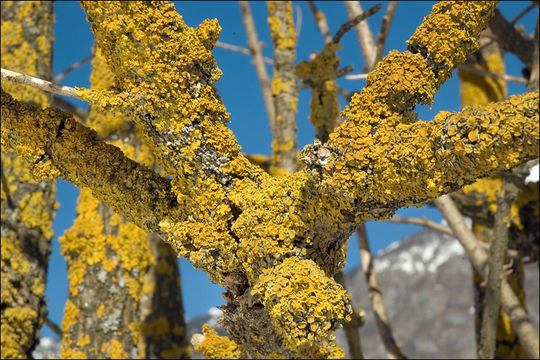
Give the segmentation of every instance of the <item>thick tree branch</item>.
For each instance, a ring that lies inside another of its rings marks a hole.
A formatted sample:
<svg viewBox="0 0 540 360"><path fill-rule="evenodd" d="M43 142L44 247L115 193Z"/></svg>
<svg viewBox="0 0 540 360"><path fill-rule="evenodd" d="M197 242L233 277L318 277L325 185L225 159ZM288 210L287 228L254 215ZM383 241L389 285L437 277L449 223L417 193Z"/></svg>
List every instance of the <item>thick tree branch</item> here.
<svg viewBox="0 0 540 360"><path fill-rule="evenodd" d="M274 127L272 146L273 153L271 169L271 174L277 174L286 171L292 173L299 169L296 157L297 142L296 133L297 129L296 118L296 110L298 98L295 73L296 37L292 15L292 1L281 1L275 2L267 1L269 15L268 20L274 53L274 73L271 86L276 119L276 123Z"/></svg>
<svg viewBox="0 0 540 360"><path fill-rule="evenodd" d="M37 110L33 107L14 100L10 95L2 91L2 145L16 150L18 154L34 165L34 171L40 178L55 178L59 176L77 186L85 186L91 189L96 197L105 201L116 211L142 228L151 231L158 230L158 223L167 216L178 214L179 208L176 198L171 191L170 180L160 177L152 171L125 157L119 149L98 139L96 133L74 120L71 115L55 109Z"/></svg>
<svg viewBox="0 0 540 360"><path fill-rule="evenodd" d="M489 28L496 37L500 45L504 50L512 53L530 69L532 69L534 50L534 40L526 35L517 30L515 26L504 17L498 9L496 9L494 14L488 24Z"/></svg>

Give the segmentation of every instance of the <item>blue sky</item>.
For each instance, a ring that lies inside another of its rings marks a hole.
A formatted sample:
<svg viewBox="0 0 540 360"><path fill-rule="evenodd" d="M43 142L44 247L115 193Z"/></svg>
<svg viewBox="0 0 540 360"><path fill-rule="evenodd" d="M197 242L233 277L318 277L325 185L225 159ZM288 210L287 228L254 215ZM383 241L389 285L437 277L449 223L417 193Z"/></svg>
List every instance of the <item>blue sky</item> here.
<svg viewBox="0 0 540 360"><path fill-rule="evenodd" d="M271 154L271 136L259 84L249 56L216 47L214 53L223 75L217 86L224 103L231 115L230 125L245 153ZM50 318L60 325L67 297L67 282L66 263L59 251L57 237L72 225L79 190L69 183L59 180L57 188L57 200L60 205L53 224L55 234L46 290ZM55 75L90 54L93 38L90 28L78 1L54 2L56 18L53 71ZM238 3L229 1L207 2L184 1L175 3L176 8L189 26L196 26L207 18L217 18L222 28L221 41L246 47L246 38ZM185 315L190 318L206 313L210 307L224 304L221 287L210 282L202 271L194 270L188 261L180 259ZM385 54L394 49L401 51L406 49L405 42L430 11L434 2L426 1L399 3L386 45ZM306 2L293 2L295 7L300 9L295 15L301 14L301 26L297 50L297 62L308 58L311 52L320 50L324 44L322 37L317 30ZM395 241L420 230L419 226L384 223L369 221L367 225L368 238L373 252L377 252ZM430 120L441 110L458 111L460 107L459 84L455 76L445 83L435 96L435 101L431 109L427 106L417 106L416 110L422 120ZM297 119L298 125L298 145L300 149L314 140L314 131L308 119L309 112L310 90L300 90ZM354 73L359 73L364 65L356 34L353 30L344 36L341 42L343 49L337 54L341 56L341 67L351 64L355 67ZM266 44L262 54L271 58L272 50L267 23L267 8L265 2L252 2L251 6L259 38ZM348 18L343 2L322 1L315 4L325 13L332 35ZM88 87L91 68L89 62L62 80L62 84L71 86ZM400 209L397 213L402 216L427 217L437 222L442 220L438 210L429 207ZM511 19L531 3L523 1L501 2L499 7L505 16ZM346 271L360 265L356 240L353 235L349 245ZM522 64L510 53L506 58L507 74L521 76ZM376 36L388 2L382 2L383 9L367 20L373 32ZM351 80L340 79L337 84L350 91L363 89L366 80ZM527 33L533 32L538 10L533 10L518 23L524 24ZM523 93L526 89L522 84L509 83L509 94ZM373 1L362 1L364 10L378 3ZM67 100L87 109L87 104L73 99ZM55 336L48 328L43 327L43 336ZM267 71L271 77L272 68L268 66ZM340 98L342 109L346 104Z"/></svg>

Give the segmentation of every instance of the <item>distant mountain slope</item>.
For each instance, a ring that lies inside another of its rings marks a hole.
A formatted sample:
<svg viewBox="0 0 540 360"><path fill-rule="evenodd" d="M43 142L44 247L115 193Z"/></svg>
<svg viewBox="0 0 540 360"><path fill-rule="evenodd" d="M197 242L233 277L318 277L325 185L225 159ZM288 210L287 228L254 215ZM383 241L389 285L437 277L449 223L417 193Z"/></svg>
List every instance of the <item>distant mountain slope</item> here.
<svg viewBox="0 0 540 360"><path fill-rule="evenodd" d="M427 230L415 234L391 245L373 260L396 339L400 344L404 353L411 358L475 358L474 312L473 305L471 266L460 244L453 238L432 230ZM364 308L367 313L367 321L360 333L364 355L368 358L386 358L385 353L377 331L369 300L364 274L359 267L346 274L347 287L353 295L354 306ZM537 263L526 266L526 296L532 322L538 330L539 276ZM339 345L346 349L346 342L342 330L336 333Z"/></svg>

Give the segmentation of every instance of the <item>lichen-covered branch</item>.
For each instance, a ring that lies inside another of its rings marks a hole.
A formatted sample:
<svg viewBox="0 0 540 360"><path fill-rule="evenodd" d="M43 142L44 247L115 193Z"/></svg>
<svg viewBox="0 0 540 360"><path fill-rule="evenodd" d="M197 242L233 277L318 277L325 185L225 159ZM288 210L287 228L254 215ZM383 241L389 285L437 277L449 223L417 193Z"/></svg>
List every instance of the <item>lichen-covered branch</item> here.
<svg viewBox="0 0 540 360"><path fill-rule="evenodd" d="M82 188L77 207L77 217L73 225L59 240L62 253L66 259L69 273L69 292L64 319L61 356L65 358L85 357L92 358L122 357L137 358L189 358L190 350L186 343L183 310L176 252L155 234L150 234L133 224L129 223L107 205L93 196L88 188ZM154 158L138 137L143 133L134 124L126 121L125 115L118 111L103 113L92 106L86 123L108 142L119 147L127 157L149 167L153 166ZM99 91L115 85L103 57L98 49L92 61L91 87Z"/></svg>
<svg viewBox="0 0 540 360"><path fill-rule="evenodd" d="M47 279L47 269L51 250L52 222L57 205L55 199L56 188L52 180L41 181L32 176L31 166L15 153L9 151L2 143L1 162L1 324L0 358L30 358L40 339L40 328L44 325L47 318L47 309L44 296ZM1 66L47 79L52 78L53 7L51 2L35 2L13 1L1 3ZM2 81L2 85L9 89L17 99L30 102L42 108L50 104L51 97L35 89L20 85Z"/></svg>
<svg viewBox="0 0 540 360"><path fill-rule="evenodd" d="M269 14L268 20L274 53L274 73L271 87L275 112L275 123L273 129L271 174L282 174L284 170L291 173L299 169L296 156L297 148L296 129L297 131L296 117L297 101L298 103L295 72L296 36L292 13L292 1L269 1L267 5Z"/></svg>
<svg viewBox="0 0 540 360"><path fill-rule="evenodd" d="M39 178L55 178L59 176L77 186L90 188L95 196L108 202L119 213L145 230L155 231L159 222L165 215L180 213L176 198L172 195L170 181L159 176L147 168L128 159L117 147L106 144L98 138L95 132L74 120L72 116L55 109L36 110L33 106L16 101L6 92L2 91L1 105L2 109L2 145L4 149L15 149L24 160L33 165L32 173Z"/></svg>
<svg viewBox="0 0 540 360"><path fill-rule="evenodd" d="M2 125L2 140L19 147L23 137L48 156L37 162L38 171L52 164L75 184L90 187L96 197L109 203L120 214L144 228L164 232L180 254L226 288L223 323L235 344L242 345L247 357L279 356L316 357L343 356L334 341L333 331L351 316L350 298L331 276L344 267L344 244L360 221L388 216L403 205L421 204L499 169L512 167L538 154L538 92L517 96L503 102L454 114L442 113L430 122L417 122L411 107L418 102L430 103L444 72L454 68L472 48L494 5L490 3L443 3L435 6L433 17L449 12L451 21L439 20L433 31L458 34L459 38L440 36L431 39L421 26L419 31L429 39L429 55L392 52L368 78L368 85L343 114L347 120L331 134L328 142L307 147L302 154L307 164L304 171L273 178L243 157L231 131L224 124L229 118L214 86L220 74L211 53L220 31L216 21L205 21L195 29L187 27L171 5L160 2L82 2L99 46L115 78L115 90L79 91L80 96L106 111L119 107L144 129L146 141L172 180L170 190L155 173L123 158L117 149L99 142L90 131L55 111L34 112L2 95L2 115L11 121ZM424 38L415 35L415 49L422 49ZM429 58L443 61L441 68Z"/></svg>

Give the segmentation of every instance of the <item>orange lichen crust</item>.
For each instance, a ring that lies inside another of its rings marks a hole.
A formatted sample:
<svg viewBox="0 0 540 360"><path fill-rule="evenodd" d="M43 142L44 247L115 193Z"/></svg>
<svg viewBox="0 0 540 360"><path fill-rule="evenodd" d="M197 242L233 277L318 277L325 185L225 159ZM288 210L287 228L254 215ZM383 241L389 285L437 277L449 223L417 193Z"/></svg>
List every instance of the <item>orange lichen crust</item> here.
<svg viewBox="0 0 540 360"><path fill-rule="evenodd" d="M328 358L335 351L334 332L344 320L350 321L352 312L349 296L341 286L326 276L324 272L311 260L301 260L296 257L291 257L286 259L278 266L263 273L258 284L252 290L253 295L263 297L263 304L270 314L274 326L282 336L287 347L296 351L295 357L304 358Z"/></svg>
<svg viewBox="0 0 540 360"><path fill-rule="evenodd" d="M273 48L274 58L274 74L271 87L275 112L275 123L272 129L273 138L272 145L272 160L270 168L270 175L281 175L287 172L295 172L299 168L296 157L297 147L296 133L297 129L296 121L297 93L296 81L294 72L295 64L296 35L292 13L292 1L277 2L268 1L268 21Z"/></svg>
<svg viewBox="0 0 540 360"><path fill-rule="evenodd" d="M69 302L83 314L64 334L62 341L62 353L68 354L74 351L80 351L90 358L108 357L113 358L130 358L183 358L190 355L183 334L184 324L177 259L171 247L154 234L150 234L133 224L127 222L107 205L92 196L88 188L82 188L77 209L78 215L72 227L60 238L61 250L66 259L69 272ZM143 133L137 129L141 125L128 122L120 110L103 112L93 106L85 122L109 143L117 145L129 159L138 161L152 167L153 157L137 136ZM113 79L101 51L97 49L92 62L93 68L91 79L92 88L100 90L114 86ZM121 317L116 316L118 307L126 309ZM131 331L122 331L128 326ZM115 326L105 325L116 322Z"/></svg>
<svg viewBox="0 0 540 360"><path fill-rule="evenodd" d="M300 80L311 87L312 91L310 106L310 118L312 125L316 127L315 131L317 138L323 142L327 142L329 134L333 131L339 116L339 105L337 95L337 86L335 80L341 75L338 69L340 61L336 54L337 50L341 49L340 45L333 43L329 43L323 47L322 51L311 61L302 61L296 68L296 73Z"/></svg>
<svg viewBox="0 0 540 360"><path fill-rule="evenodd" d="M242 346L237 344L225 336L219 336L216 331L206 324L204 324L202 329L204 338L201 343L194 347L195 350L200 352L208 359L245 359L246 355Z"/></svg>
<svg viewBox="0 0 540 360"><path fill-rule="evenodd" d="M441 1L434 5L431 14L424 18L422 25L418 28L413 36L407 41L408 49L414 53L419 53L426 58L427 63L436 75L435 85L436 89L450 77L458 64L463 63L468 55L478 49L477 39L483 29L484 30L498 3L494 1L469 1L465 2L455 1Z"/></svg>
<svg viewBox="0 0 540 360"><path fill-rule="evenodd" d="M388 127L385 122L380 122L374 134L371 125L373 117L368 109L363 110L358 102L361 97L355 96L349 108L343 112L349 119L331 135L329 148L335 156L326 164L322 175L325 185L331 188L331 192L358 199L361 211L357 215L357 219L386 216L389 209L395 210L396 206L418 205L424 201L455 190L498 169L508 169L526 160L538 156L538 91L522 95L514 96L503 102L490 104L476 109L466 108L460 113L442 112L429 122L419 121L413 124L401 123Z"/></svg>
<svg viewBox="0 0 540 360"><path fill-rule="evenodd" d="M55 177L61 174L64 179L78 186L88 186L99 199L107 199L115 211L121 212L123 216L144 229L155 229L161 219L168 215L180 214L176 199L171 193L170 180L160 177L146 167L142 166L127 158L119 149L100 140L94 131L76 122L72 116L55 109L36 110L35 108L12 99L10 95L2 91L2 149L15 149L19 155L34 164L34 172L43 178Z"/></svg>
<svg viewBox="0 0 540 360"><path fill-rule="evenodd" d="M40 330L47 317L47 309L44 296L47 276L47 268L51 249L52 223L56 206L54 180L41 181L34 176L31 163L24 161L23 157L9 151L2 142L1 161L1 334L0 354L2 359L19 358L31 358L33 350L39 342ZM1 68L47 79L52 79L52 50L54 17L52 2L43 2L10 1L1 3ZM16 99L28 102L40 108L47 106L53 96L36 89L2 80L2 87L8 89Z"/></svg>
<svg viewBox="0 0 540 360"><path fill-rule="evenodd" d="M224 319L232 339L243 346L252 333L246 323L273 330L270 314L261 317L261 304L251 298L251 288L257 287L256 298L272 299L272 288L262 274L271 274L277 279L289 279L291 284L313 284L324 276L329 277L326 285L318 288L318 303L331 304L337 290L332 274L344 267L344 244L359 221L389 215L403 205L418 205L498 169L511 167L538 154L538 92L514 97L505 102L454 114L442 113L431 122L410 123L416 119L410 108L417 101L430 103L435 90L435 75L421 54L391 54L370 77L368 87L354 99L344 114L347 119L334 133L326 145L316 144L305 155L311 162L303 172L272 178L242 156L233 135L225 125L227 115L213 85L219 73L210 52L217 35L217 23L206 21L196 29L189 29L169 5L159 2L84 2L98 44L115 74L115 90L82 92L95 106L124 108L133 120L144 125L154 153L158 155L172 179L172 191L182 212L175 212L173 208L158 208L154 219L160 219L160 230L169 235L169 241L198 268L204 269L211 279L225 286L227 302ZM285 353L284 338L270 343L251 341L249 353ZM318 349L313 341L306 350L300 341L289 341L288 345L308 356L338 354L330 348ZM327 323L319 321L312 338L328 339ZM303 307L307 318L316 311L306 294L303 302L293 302ZM280 335L297 323L274 321ZM118 197L108 199L109 193L93 191L97 197L114 205ZM116 211L124 215L133 210L133 204L123 203ZM391 87L385 85L385 76L396 72L404 77L390 79ZM304 276L296 277L307 263L314 269ZM136 187L143 198L155 190ZM337 314L344 309L329 306L328 314ZM88 182L92 189L101 189L104 184ZM278 299L274 304L268 299L268 311L282 302ZM95 167L96 177L108 172ZM85 171L88 159L78 158ZM141 216L125 217L139 223ZM144 202L142 215L148 211ZM69 166L60 170L69 173Z"/></svg>

